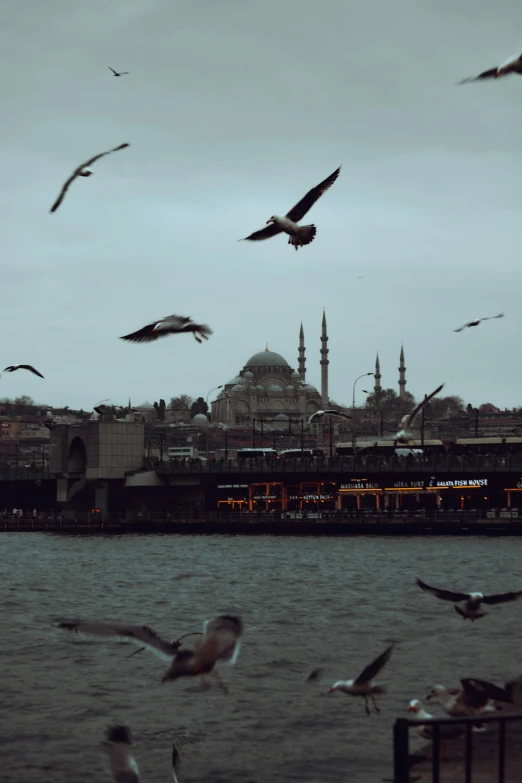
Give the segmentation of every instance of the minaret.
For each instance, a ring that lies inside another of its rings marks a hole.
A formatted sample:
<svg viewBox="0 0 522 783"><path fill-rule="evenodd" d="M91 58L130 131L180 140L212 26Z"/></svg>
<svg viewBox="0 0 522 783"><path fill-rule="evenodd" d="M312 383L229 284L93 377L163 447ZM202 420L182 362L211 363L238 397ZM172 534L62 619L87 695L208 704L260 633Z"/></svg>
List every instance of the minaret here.
<svg viewBox="0 0 522 783"><path fill-rule="evenodd" d="M298 371L300 375L303 382L305 381L306 368L305 359L305 350L304 335L303 326L301 322L299 337L298 362Z"/></svg>
<svg viewBox="0 0 522 783"><path fill-rule="evenodd" d="M404 361L404 351L401 343L400 363L399 370L399 398L404 398L406 391L406 379L405 377L406 369Z"/></svg>
<svg viewBox="0 0 522 783"><path fill-rule="evenodd" d="M376 357L375 372L375 377L374 392L377 393L382 392L381 381L380 364L379 359L378 352Z"/></svg>
<svg viewBox="0 0 522 783"><path fill-rule="evenodd" d="M321 367L321 389L322 405L326 407L328 404L328 367L329 361L327 357L329 351L327 347L328 338L327 333L327 326L326 322L325 311L323 311L321 345L321 359L320 363Z"/></svg>

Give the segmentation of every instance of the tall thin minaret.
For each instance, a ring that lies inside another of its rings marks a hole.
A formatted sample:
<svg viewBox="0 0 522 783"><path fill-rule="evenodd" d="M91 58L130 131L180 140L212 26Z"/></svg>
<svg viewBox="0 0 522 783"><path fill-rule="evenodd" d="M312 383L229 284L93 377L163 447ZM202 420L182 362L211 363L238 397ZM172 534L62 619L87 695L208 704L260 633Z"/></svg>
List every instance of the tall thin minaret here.
<svg viewBox="0 0 522 783"><path fill-rule="evenodd" d="M321 344L321 359L320 363L321 367L321 389L322 405L326 407L328 404L328 367L329 361L327 357L329 351L327 347L328 338L327 333L327 326L325 312L323 309Z"/></svg>
<svg viewBox="0 0 522 783"><path fill-rule="evenodd" d="M381 384L381 380L380 365L378 352L376 357L375 372L375 377L374 392L377 393L381 392L382 389Z"/></svg>
<svg viewBox="0 0 522 783"><path fill-rule="evenodd" d="M304 335L303 326L301 322L299 337L298 362L298 371L300 375L303 382L305 381L306 368L305 359L305 350Z"/></svg>
<svg viewBox="0 0 522 783"><path fill-rule="evenodd" d="M406 371L403 347L401 343L400 363L399 370L399 398L404 398L406 391L406 376L405 378Z"/></svg>

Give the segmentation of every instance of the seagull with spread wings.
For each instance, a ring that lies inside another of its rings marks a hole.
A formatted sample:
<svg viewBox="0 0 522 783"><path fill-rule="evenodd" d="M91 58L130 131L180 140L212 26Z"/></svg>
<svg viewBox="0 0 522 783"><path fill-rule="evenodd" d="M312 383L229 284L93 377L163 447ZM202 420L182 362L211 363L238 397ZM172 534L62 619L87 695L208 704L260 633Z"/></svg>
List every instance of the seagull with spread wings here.
<svg viewBox="0 0 522 783"><path fill-rule="evenodd" d="M335 682L328 692L340 691L352 696L359 696L365 698L365 709L367 714L370 715L369 700L371 699L376 713L381 712L375 701L375 695L382 694L385 692L384 688L373 684L373 680L390 659L395 644L391 644L388 648L363 670L363 671L355 680L339 681Z"/></svg>
<svg viewBox="0 0 522 783"><path fill-rule="evenodd" d="M434 699L439 702L448 715L455 717L472 716L489 712L495 711L495 707L489 702L512 703L512 698L508 692L492 683L474 678L465 678L460 680L462 688L448 689L441 685L435 685L427 696L427 700Z"/></svg>
<svg viewBox="0 0 522 783"><path fill-rule="evenodd" d="M350 420L352 417L340 412L336 410L318 410L310 416L308 422L308 426L315 422L316 423L320 422L324 416L337 416L346 419Z"/></svg>
<svg viewBox="0 0 522 783"><path fill-rule="evenodd" d="M62 202L69 188L77 177L89 177L94 173L89 167L102 157L130 146L127 142L112 149L94 156L87 161L76 168L73 173L64 184L57 199L56 200L50 210L51 213L55 212Z"/></svg>
<svg viewBox="0 0 522 783"><path fill-rule="evenodd" d="M120 77L121 75L125 75L130 73L128 72L118 72L113 69L109 66L108 67L112 72L115 77Z"/></svg>
<svg viewBox="0 0 522 783"><path fill-rule="evenodd" d="M430 593L438 599L452 602L457 613L465 619L469 619L474 621L487 615L487 613L481 610L481 604L492 605L514 601L522 598L522 591L502 593L487 596L480 592L465 593L435 588L416 578L417 585L424 591Z"/></svg>
<svg viewBox="0 0 522 783"><path fill-rule="evenodd" d="M262 241L283 232L289 235L288 243L294 246L296 251L302 246L310 244L316 236L316 227L312 224L303 226L298 224L316 202L333 184L340 174L341 165L333 173L318 185L311 189L283 218L275 215L267 220L267 227L253 233L244 239L248 241Z"/></svg>
<svg viewBox="0 0 522 783"><path fill-rule="evenodd" d="M103 746L108 758L109 768L115 783L140 783L139 769L132 750L132 739L129 727L122 725L117 725L108 728L106 732L106 737Z"/></svg>
<svg viewBox="0 0 522 783"><path fill-rule="evenodd" d="M202 687L208 687L203 675L211 673L226 694L228 689L221 679L215 667L218 662L225 661L235 665L239 652L240 646L239 639L243 632L243 623L240 617L231 615L220 615L204 623L204 631L201 639L197 640L194 650L180 650L176 655L169 669L163 677L162 682L172 681L182 677L200 676Z"/></svg>
<svg viewBox="0 0 522 783"><path fill-rule="evenodd" d="M137 331L121 337L120 339L135 342L151 342L159 338L172 334L187 333L192 332L196 341L201 343L203 339L208 340L208 336L213 333L211 328L207 325L194 323L190 317L184 317L173 314L164 318L151 323Z"/></svg>
<svg viewBox="0 0 522 783"><path fill-rule="evenodd" d="M478 326L482 321L484 321L502 318L504 317L504 312L495 316L487 317L475 320L467 323L457 329L453 330L455 332L460 332L467 328Z"/></svg>
<svg viewBox="0 0 522 783"><path fill-rule="evenodd" d="M18 365L10 366L6 367L3 372L13 372L19 369L23 369L28 371L36 375L41 378L45 378L40 372L30 365L22 364Z"/></svg>
<svg viewBox="0 0 522 783"><path fill-rule="evenodd" d="M399 443L407 445L413 440L413 437L410 430L415 420L421 411L430 401L434 397L443 389L444 384L441 384L438 388L419 402L411 412L402 417L399 430L394 437L394 447Z"/></svg>
<svg viewBox="0 0 522 783"><path fill-rule="evenodd" d="M485 71L476 76L463 79L456 84L460 85L480 81L500 78L512 74L522 75L522 55L519 54L511 57L499 66L496 66Z"/></svg>

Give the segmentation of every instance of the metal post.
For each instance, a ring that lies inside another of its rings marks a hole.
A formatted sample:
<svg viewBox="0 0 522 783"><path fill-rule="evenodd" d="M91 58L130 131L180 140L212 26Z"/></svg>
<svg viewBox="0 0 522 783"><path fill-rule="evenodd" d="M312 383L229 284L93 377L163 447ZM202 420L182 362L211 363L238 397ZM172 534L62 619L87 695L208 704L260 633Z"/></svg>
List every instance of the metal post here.
<svg viewBox="0 0 522 783"><path fill-rule="evenodd" d="M421 410L421 445L422 449L424 447L425 429L425 405ZM427 396L425 393L425 400Z"/></svg>
<svg viewBox="0 0 522 783"><path fill-rule="evenodd" d="M333 434L332 425L332 420L330 416L329 418L329 432L330 452L330 459L334 458L333 457L333 447L332 432Z"/></svg>
<svg viewBox="0 0 522 783"><path fill-rule="evenodd" d="M394 783L409 783L409 768L408 764L409 750L409 734L408 719L400 718L395 721L393 732L394 740Z"/></svg>
<svg viewBox="0 0 522 783"><path fill-rule="evenodd" d="M381 408L380 413L380 433L382 439L384 432L384 421L383 412Z"/></svg>

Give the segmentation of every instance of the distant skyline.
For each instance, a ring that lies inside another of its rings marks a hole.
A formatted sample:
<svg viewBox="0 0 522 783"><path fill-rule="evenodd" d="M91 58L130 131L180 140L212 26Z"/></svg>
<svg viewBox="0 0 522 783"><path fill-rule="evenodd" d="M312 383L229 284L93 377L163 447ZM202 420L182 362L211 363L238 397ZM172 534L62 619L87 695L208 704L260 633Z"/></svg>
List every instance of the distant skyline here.
<svg viewBox="0 0 522 783"><path fill-rule="evenodd" d="M29 3L3 0L0 39L0 81L3 99L0 194L1 365L31 363L43 373L45 381L22 372L0 377L0 397L32 396L37 402L88 409L105 397L122 404L189 394L196 398L234 377L251 355L268 345L297 367L298 329L303 320L307 346L307 379L320 389L320 322L324 305L329 325L329 397L350 406L354 378L373 369L379 351L383 387L397 388L399 347L404 342L408 389L417 399L444 381L444 395L456 394L474 406L489 401L501 408L522 406L522 367L517 361L522 322L520 302L522 77L456 87L456 82L516 54L522 40L522 5L510 0L495 6L484 0L348 3L341 0L265 0L262 7L247 0L132 0ZM342 163L340 178L309 212L318 233L313 243L295 252L283 235L255 245L237 240L262 227L272 214L281 214ZM170 313L188 316L214 329L208 342L199 346L190 335L169 337L152 344L128 344L118 338ZM126 141L131 148L94 163L92 177L75 180L57 213L48 212L64 181L83 160ZM503 312L507 317L456 334L452 331L467 321ZM115 79L108 66L130 74ZM293 33L299 11L299 35Z"/></svg>

